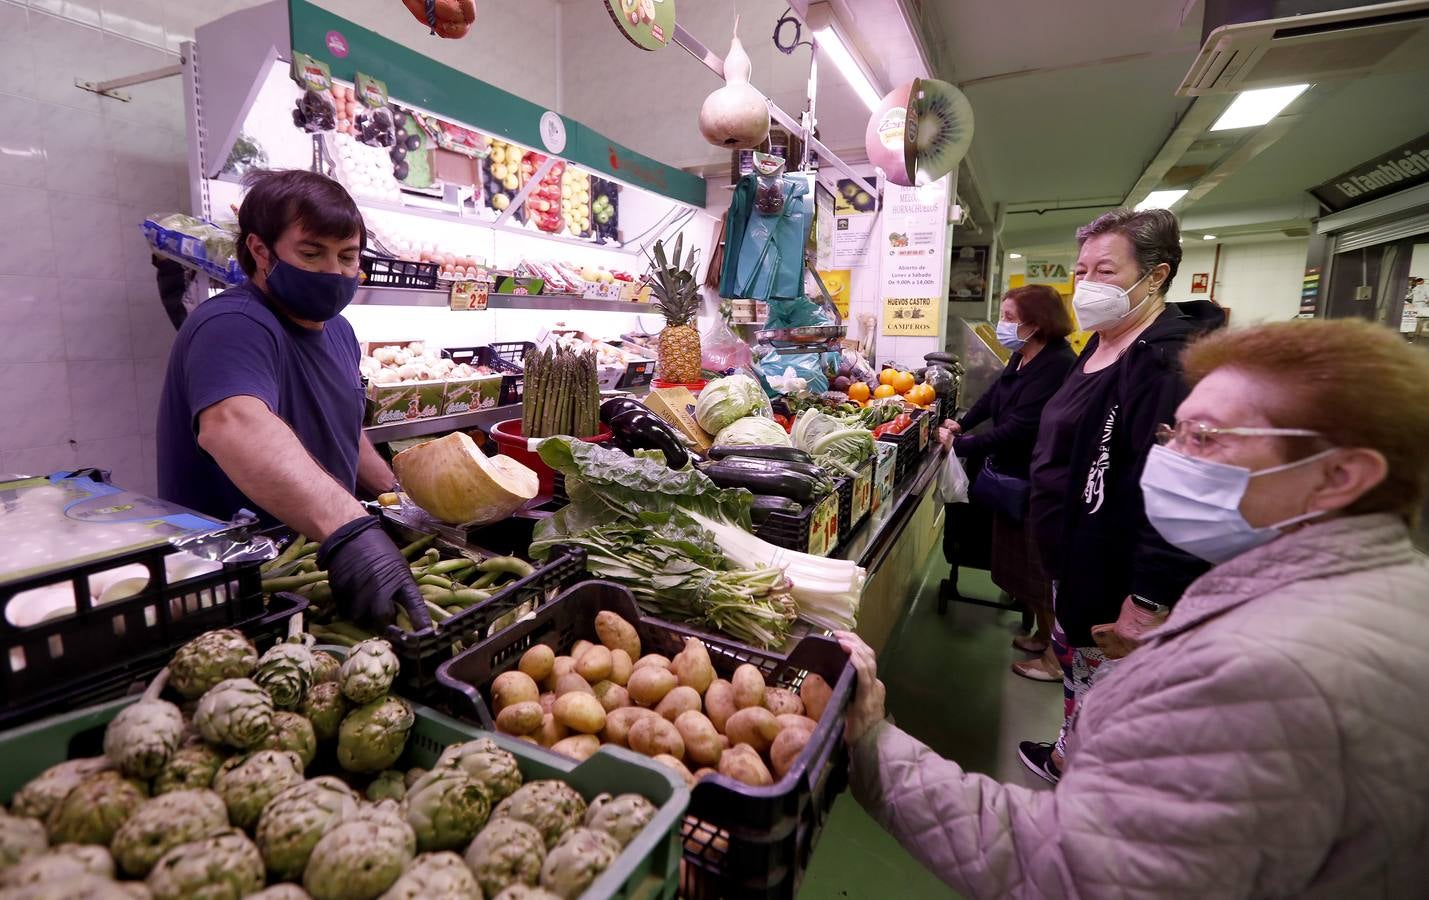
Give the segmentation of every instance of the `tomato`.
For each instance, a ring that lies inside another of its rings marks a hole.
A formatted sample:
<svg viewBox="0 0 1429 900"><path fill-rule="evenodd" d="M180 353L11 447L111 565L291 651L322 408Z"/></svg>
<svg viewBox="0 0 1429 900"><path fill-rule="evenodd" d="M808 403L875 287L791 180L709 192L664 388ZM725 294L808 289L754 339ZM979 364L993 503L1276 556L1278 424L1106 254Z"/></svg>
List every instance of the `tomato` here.
<svg viewBox="0 0 1429 900"><path fill-rule="evenodd" d="M894 433L899 434L903 433L912 423L912 416L906 413L900 413L891 423Z"/></svg>
<svg viewBox="0 0 1429 900"><path fill-rule="evenodd" d="M786 432L790 432L792 428L792 420L788 417L784 415L775 413L773 417L774 421L782 427Z"/></svg>
<svg viewBox="0 0 1429 900"><path fill-rule="evenodd" d="M879 438L889 431L891 427L891 423L885 423L877 426L871 431L875 439Z"/></svg>

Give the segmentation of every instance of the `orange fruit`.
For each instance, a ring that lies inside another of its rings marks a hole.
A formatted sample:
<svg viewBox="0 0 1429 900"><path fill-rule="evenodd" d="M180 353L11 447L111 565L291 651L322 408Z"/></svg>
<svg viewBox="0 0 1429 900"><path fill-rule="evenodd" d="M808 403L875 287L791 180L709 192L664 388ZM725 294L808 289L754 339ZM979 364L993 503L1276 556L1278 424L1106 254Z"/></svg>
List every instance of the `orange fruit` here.
<svg viewBox="0 0 1429 900"><path fill-rule="evenodd" d="M870 396L870 389L867 383L860 381L851 383L847 393L852 401L859 402L867 401Z"/></svg>
<svg viewBox="0 0 1429 900"><path fill-rule="evenodd" d="M916 401L925 405L932 403L936 397L936 391L929 385L925 383L916 385L913 390L916 394Z"/></svg>
<svg viewBox="0 0 1429 900"><path fill-rule="evenodd" d="M873 396L880 399L893 397L897 393L893 386L885 383L878 386L874 391Z"/></svg>
<svg viewBox="0 0 1429 900"><path fill-rule="evenodd" d="M880 371L878 380L879 380L880 385L889 385L893 383L893 379L897 374L896 370L889 368L885 368Z"/></svg>
<svg viewBox="0 0 1429 900"><path fill-rule="evenodd" d="M900 394L906 394L916 385L916 379L910 372L898 372L893 377L890 382L895 389Z"/></svg>

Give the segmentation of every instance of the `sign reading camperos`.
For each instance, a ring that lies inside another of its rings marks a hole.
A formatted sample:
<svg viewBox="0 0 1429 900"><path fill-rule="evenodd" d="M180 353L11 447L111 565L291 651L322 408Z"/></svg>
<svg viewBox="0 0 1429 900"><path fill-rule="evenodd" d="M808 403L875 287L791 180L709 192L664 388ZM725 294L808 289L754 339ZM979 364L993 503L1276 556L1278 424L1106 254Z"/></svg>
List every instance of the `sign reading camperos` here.
<svg viewBox="0 0 1429 900"><path fill-rule="evenodd" d="M1429 132L1380 156L1361 164L1310 190L1310 192L1334 212L1429 181Z"/></svg>

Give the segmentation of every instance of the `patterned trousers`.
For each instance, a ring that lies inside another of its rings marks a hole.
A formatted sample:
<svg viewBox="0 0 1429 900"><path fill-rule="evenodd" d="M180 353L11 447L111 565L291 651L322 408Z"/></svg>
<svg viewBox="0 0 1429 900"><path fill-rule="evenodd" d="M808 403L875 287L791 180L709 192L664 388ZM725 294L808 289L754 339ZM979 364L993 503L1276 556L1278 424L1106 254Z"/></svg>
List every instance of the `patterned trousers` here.
<svg viewBox="0 0 1429 900"><path fill-rule="evenodd" d="M1052 635L1052 646L1063 672L1064 704L1064 720L1056 742L1056 750L1059 758L1065 761L1067 750L1067 738L1073 727L1078 709L1087 694L1095 683L1105 678L1119 661L1106 658L1102 650L1096 646L1086 647L1070 647L1059 622L1054 624Z"/></svg>

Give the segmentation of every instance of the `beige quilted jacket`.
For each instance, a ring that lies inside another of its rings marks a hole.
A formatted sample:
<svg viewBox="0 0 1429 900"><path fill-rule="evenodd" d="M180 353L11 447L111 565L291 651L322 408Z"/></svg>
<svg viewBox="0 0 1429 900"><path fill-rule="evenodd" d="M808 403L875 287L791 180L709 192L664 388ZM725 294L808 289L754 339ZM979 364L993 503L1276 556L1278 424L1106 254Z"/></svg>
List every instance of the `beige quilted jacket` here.
<svg viewBox="0 0 1429 900"><path fill-rule="evenodd" d="M1066 774L1054 791L1033 791L964 771L889 723L877 725L853 750L854 796L920 861L958 891L977 898L1228 897L1429 898L1429 560L1414 550L1399 519L1383 515L1350 518L1304 528L1216 568L1192 585L1162 628L1089 695L1076 723ZM958 715L955 691L947 714Z"/></svg>

